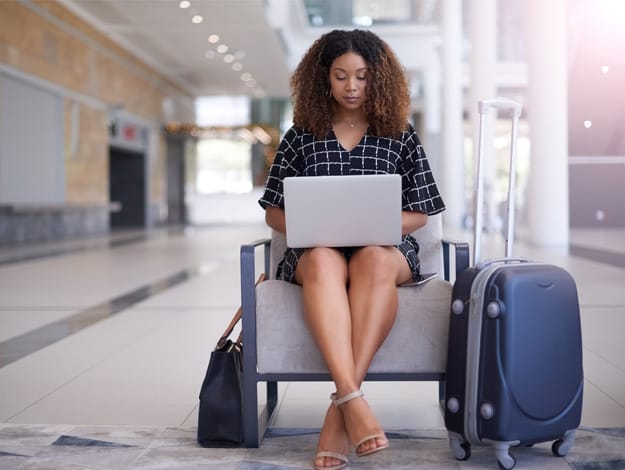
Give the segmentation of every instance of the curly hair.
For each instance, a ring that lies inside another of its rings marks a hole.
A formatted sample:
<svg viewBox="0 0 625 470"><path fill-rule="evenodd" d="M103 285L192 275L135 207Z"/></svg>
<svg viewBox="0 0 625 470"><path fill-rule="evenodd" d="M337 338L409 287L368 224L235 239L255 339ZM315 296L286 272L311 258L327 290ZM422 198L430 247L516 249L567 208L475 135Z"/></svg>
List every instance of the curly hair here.
<svg viewBox="0 0 625 470"><path fill-rule="evenodd" d="M291 92L294 99L294 125L308 130L319 138L323 138L331 128L336 104L330 93L330 68L335 59L350 51L362 56L369 68L364 109L372 131L376 136L397 138L406 127L410 105L409 89L405 72L395 54L385 42L372 32L358 29L350 31L334 30L319 37L306 52L290 79Z"/></svg>

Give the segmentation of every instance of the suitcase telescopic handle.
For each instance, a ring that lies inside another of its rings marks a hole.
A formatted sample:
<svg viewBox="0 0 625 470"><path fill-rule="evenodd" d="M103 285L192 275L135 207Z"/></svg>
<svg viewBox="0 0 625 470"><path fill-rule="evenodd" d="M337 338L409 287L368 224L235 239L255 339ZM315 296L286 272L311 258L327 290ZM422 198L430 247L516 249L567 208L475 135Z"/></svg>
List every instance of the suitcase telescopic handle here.
<svg viewBox="0 0 625 470"><path fill-rule="evenodd" d="M478 101L478 110L480 114L486 114L490 108L503 109L511 109L515 117L520 117L522 110L522 105L516 101L503 97L499 97L491 99Z"/></svg>
<svg viewBox="0 0 625 470"><path fill-rule="evenodd" d="M480 116L476 184L475 183L474 232L473 255L472 264L474 265L481 260L481 238L483 227L483 174L484 134L485 118L491 108L508 110L512 111L512 121L509 170L508 193L506 210L507 214L507 219L505 235L505 256L510 258L512 251L512 244L514 237L514 220L516 185L516 151L517 129L518 120L521 114L522 107L520 103L504 97L499 97L492 99L478 101L478 111Z"/></svg>

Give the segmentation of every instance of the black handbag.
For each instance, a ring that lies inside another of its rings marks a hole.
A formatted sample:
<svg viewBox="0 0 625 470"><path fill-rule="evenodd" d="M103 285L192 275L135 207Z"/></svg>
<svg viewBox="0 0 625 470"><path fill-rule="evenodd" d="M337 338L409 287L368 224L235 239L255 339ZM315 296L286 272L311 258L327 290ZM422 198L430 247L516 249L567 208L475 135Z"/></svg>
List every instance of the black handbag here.
<svg viewBox="0 0 625 470"><path fill-rule="evenodd" d="M199 407L197 437L198 443L204 447L239 447L243 442L243 404L242 371L243 362L242 331L236 341L228 339L242 316L242 310L240 306L211 354L205 377L202 384L199 396ZM258 283L265 279L262 273L257 282Z"/></svg>

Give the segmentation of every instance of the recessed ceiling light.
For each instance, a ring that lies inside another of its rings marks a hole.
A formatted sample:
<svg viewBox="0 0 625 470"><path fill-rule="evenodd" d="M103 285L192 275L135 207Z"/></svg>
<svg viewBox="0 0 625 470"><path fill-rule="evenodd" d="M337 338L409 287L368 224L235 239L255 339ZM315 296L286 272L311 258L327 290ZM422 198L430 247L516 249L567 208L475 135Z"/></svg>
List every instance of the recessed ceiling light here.
<svg viewBox="0 0 625 470"><path fill-rule="evenodd" d="M224 62L228 63L232 63L234 60L234 56L231 54L226 54L224 57Z"/></svg>
<svg viewBox="0 0 625 470"><path fill-rule="evenodd" d="M228 50L228 46L224 44L220 44L217 48L217 52L218 52L222 54L226 53Z"/></svg>
<svg viewBox="0 0 625 470"><path fill-rule="evenodd" d="M190 7L191 3L190 1L186 0L181 0L179 4L179 6L181 9L185 9Z"/></svg>
<svg viewBox="0 0 625 470"><path fill-rule="evenodd" d="M592 121L588 120L585 120L584 123L584 127L588 129L589 128L592 126Z"/></svg>
<svg viewBox="0 0 625 470"><path fill-rule="evenodd" d="M609 66L607 65L603 65L602 67L601 65L601 70L603 74L607 74L609 70Z"/></svg>
<svg viewBox="0 0 625 470"><path fill-rule="evenodd" d="M234 71L238 71L242 70L243 66L240 62L236 62L232 64L232 68Z"/></svg>
<svg viewBox="0 0 625 470"><path fill-rule="evenodd" d="M199 15L195 15L192 17L192 21L194 24L198 24L202 22L203 21L203 17Z"/></svg>
<svg viewBox="0 0 625 470"><path fill-rule="evenodd" d="M246 72L241 74L241 80L244 81L248 81L252 79L252 75L250 73Z"/></svg>
<svg viewBox="0 0 625 470"><path fill-rule="evenodd" d="M208 42L213 43L213 44L218 42L220 38L219 37L217 34L211 34L208 38Z"/></svg>
<svg viewBox="0 0 625 470"><path fill-rule="evenodd" d="M373 23L373 19L369 16L359 16L357 17L353 17L352 22L354 25L361 26L371 26Z"/></svg>

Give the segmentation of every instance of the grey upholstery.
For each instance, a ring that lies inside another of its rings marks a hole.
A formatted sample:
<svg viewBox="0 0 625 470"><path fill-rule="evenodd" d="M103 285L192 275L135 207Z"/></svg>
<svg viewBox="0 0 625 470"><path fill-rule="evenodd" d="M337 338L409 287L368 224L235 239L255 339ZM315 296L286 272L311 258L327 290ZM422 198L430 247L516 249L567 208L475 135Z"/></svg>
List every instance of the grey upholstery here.
<svg viewBox="0 0 625 470"><path fill-rule="evenodd" d="M421 286L400 288L398 316L390 334L376 355L370 368L370 372L430 372L445 373L451 285L447 281L435 279ZM327 373L327 369L317 348L304 323L301 304L301 287L270 279L257 287L258 369L259 373L280 373L297 371L305 373Z"/></svg>
<svg viewBox="0 0 625 470"><path fill-rule="evenodd" d="M377 354L371 367L370 372L445 372L451 284L441 279L435 279L420 286L400 287L398 316L391 333ZM262 283L256 289L257 338L262 338L257 347L258 369L261 373L301 372L306 373L327 373L327 369L315 344L305 328L301 302L301 287L273 279ZM440 214L429 218L428 224L414 234L420 245L421 271L442 273L441 222ZM275 273L276 262L280 260L285 248L284 235L273 232L271 248L271 273Z"/></svg>
<svg viewBox="0 0 625 470"><path fill-rule="evenodd" d="M241 247L241 297L243 316L244 363L243 367L244 405L244 440L247 447L258 447L277 401L277 382L285 381L331 380L321 355L304 324L301 300L301 287L270 278L255 287L255 280L260 270L256 268L256 247L265 247L264 272L275 275L276 264L282 257L285 247L285 239L280 233L273 233L271 239L256 241ZM414 234L420 245L421 272L439 272L441 276L420 286L400 286L398 316L390 334L375 356L366 380L426 380L439 382L439 398L443 396L446 361L451 284L447 280L467 267L469 258L468 247L465 243L453 243L441 240L441 215L429 217L427 225ZM258 419L258 382L267 382L267 405L262 424ZM449 256L452 245L456 250L454 259Z"/></svg>

